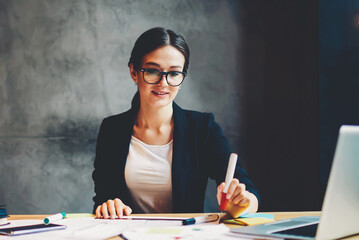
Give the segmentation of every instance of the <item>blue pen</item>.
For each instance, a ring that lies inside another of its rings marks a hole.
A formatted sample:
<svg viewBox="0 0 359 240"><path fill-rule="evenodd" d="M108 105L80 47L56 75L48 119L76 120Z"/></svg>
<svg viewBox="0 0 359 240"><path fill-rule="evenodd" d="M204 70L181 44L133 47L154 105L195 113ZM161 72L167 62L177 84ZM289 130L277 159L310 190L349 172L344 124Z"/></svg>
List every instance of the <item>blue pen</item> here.
<svg viewBox="0 0 359 240"><path fill-rule="evenodd" d="M209 215L196 217L188 219L186 219L182 221L183 225L187 225L201 223L217 221L219 219L219 215L217 214L211 214Z"/></svg>

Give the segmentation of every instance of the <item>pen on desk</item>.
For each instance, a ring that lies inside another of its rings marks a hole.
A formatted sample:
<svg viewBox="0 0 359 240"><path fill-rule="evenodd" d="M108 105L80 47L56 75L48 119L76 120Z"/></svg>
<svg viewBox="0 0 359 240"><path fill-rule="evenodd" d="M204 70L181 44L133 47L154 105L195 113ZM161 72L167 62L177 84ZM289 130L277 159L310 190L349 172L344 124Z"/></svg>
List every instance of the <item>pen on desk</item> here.
<svg viewBox="0 0 359 240"><path fill-rule="evenodd" d="M118 235L120 237L124 240L128 240L128 238L126 238L122 233Z"/></svg>
<svg viewBox="0 0 359 240"><path fill-rule="evenodd" d="M49 216L45 218L44 217L44 222L47 226L49 223L53 223L52 222L60 220L66 217L66 213L64 212L60 212L62 213L59 213Z"/></svg>
<svg viewBox="0 0 359 240"><path fill-rule="evenodd" d="M183 225L188 225L192 224L201 223L217 221L219 219L219 215L217 214L211 214L209 215L196 217L188 219L186 219L182 221Z"/></svg>
<svg viewBox="0 0 359 240"><path fill-rule="evenodd" d="M225 187L223 191L220 206L220 210L225 212L228 201L229 200L225 197L227 196L227 192L231 182L232 182L236 166L238 155L234 153L233 152L230 156L225 181Z"/></svg>

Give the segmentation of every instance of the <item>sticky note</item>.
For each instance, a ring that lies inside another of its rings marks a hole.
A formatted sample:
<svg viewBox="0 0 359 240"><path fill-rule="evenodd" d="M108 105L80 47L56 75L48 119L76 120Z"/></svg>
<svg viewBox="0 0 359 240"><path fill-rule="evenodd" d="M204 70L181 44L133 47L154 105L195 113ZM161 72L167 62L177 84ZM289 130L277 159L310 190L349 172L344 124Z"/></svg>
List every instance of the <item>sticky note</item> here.
<svg viewBox="0 0 359 240"><path fill-rule="evenodd" d="M263 218L274 219L274 215L273 214L259 213L249 213L245 214L239 217L242 218L255 218L255 217L259 218Z"/></svg>
<svg viewBox="0 0 359 240"><path fill-rule="evenodd" d="M274 220L272 219L257 217L253 217L255 218L239 218L227 220L223 221L226 223L229 223L243 225L247 226L261 224L272 222L274 222Z"/></svg>

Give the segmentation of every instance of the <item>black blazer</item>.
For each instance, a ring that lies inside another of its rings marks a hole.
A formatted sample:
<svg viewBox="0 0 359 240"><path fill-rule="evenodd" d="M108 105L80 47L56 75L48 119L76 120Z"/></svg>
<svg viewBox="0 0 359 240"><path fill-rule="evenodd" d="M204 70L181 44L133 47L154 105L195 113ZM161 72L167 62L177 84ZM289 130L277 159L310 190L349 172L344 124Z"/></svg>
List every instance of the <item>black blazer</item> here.
<svg viewBox="0 0 359 240"><path fill-rule="evenodd" d="M214 120L213 114L209 113L202 113L194 111L184 110L173 102L174 123L173 142L172 177L173 213L196 212L203 212L204 208L204 200L208 177L216 180L217 185L224 181L229 157L231 152L228 143L219 126ZM131 107L130 110L121 114L108 117L104 119L100 127L97 141L96 154L94 165L93 178L95 184L94 213L97 206L105 202L109 199L119 198L127 205L131 206L131 197L124 178L124 172L134 123L138 110ZM258 191L247 175L246 171L242 168L238 161L235 176L242 183L246 184L246 189L256 195L259 201Z"/></svg>

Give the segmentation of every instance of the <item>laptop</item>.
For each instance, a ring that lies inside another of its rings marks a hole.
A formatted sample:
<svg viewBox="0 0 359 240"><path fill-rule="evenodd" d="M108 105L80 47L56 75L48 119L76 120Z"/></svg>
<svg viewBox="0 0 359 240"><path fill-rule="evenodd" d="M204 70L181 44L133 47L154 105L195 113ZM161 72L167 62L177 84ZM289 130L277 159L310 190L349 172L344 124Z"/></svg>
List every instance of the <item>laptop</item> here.
<svg viewBox="0 0 359 240"><path fill-rule="evenodd" d="M342 125L340 130L331 171L324 199L321 217L309 216L305 216L297 218L287 219L270 223L252 226L231 229L231 232L252 236L288 239L335 239L357 234L359 233L359 126L354 126Z"/></svg>

